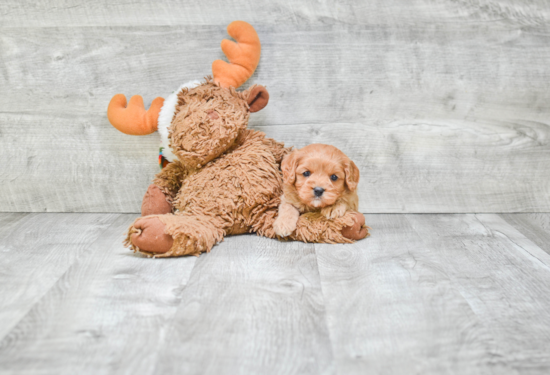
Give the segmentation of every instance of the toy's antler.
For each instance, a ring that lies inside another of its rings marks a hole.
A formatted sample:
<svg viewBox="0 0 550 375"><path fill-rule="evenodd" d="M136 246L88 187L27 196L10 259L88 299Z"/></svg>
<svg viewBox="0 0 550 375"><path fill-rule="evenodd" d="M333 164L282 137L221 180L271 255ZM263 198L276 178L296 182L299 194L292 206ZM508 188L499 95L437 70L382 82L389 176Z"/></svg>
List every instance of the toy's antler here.
<svg viewBox="0 0 550 375"><path fill-rule="evenodd" d="M252 76L259 62L260 58L261 46L259 38L254 28L249 24L243 21L233 21L227 28L228 34L237 41L237 43L224 39L221 44L222 50L230 62L230 63L220 60L213 61L212 69L214 80L219 83L222 87L228 87L232 86L236 88L242 85L246 80Z"/></svg>
<svg viewBox="0 0 550 375"><path fill-rule="evenodd" d="M110 122L114 127L125 134L134 135L145 135L153 133L157 130L159 114L164 102L164 98L158 97L153 101L148 111L145 110L142 97L138 95L132 96L128 105L127 105L126 97L122 94L117 94L111 100L108 107L107 115Z"/></svg>

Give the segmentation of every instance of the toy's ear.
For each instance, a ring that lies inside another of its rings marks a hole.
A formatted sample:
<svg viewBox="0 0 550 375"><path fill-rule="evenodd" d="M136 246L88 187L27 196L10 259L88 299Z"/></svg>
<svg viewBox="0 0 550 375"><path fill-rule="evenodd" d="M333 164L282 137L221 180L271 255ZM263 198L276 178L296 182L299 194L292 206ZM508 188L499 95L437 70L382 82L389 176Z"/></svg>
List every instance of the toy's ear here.
<svg viewBox="0 0 550 375"><path fill-rule="evenodd" d="M295 184L296 176L296 169L298 164L299 154L298 150L295 150L290 153L284 156L281 165L281 169L283 173L283 179L284 183L291 185Z"/></svg>
<svg viewBox="0 0 550 375"><path fill-rule="evenodd" d="M257 112L261 110L268 104L269 98L269 94L265 87L260 85L256 85L250 89L250 90L247 102L248 101L250 112Z"/></svg>
<svg viewBox="0 0 550 375"><path fill-rule="evenodd" d="M347 186L350 191L356 191L360 176L360 173L358 168L354 162L350 160L348 160L345 164L344 168L345 174L345 181Z"/></svg>

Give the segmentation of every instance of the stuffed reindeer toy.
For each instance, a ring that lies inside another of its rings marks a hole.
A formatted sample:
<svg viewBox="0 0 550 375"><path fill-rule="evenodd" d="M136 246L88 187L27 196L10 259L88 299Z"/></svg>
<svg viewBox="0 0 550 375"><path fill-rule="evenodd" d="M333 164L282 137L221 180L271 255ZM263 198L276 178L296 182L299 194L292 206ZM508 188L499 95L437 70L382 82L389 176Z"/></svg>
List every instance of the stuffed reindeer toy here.
<svg viewBox="0 0 550 375"><path fill-rule="evenodd" d="M265 137L264 133L247 128L250 113L263 109L268 104L269 94L264 86L255 85L244 91L236 91L254 72L260 58L260 41L253 27L246 22L236 21L227 26L228 33L238 42L223 40L221 46L230 63L217 59L212 66L213 78L186 83L166 99L156 98L146 112L141 96L133 96L127 106L125 95L115 95L109 104L108 117L113 126L124 133L134 135L146 135L158 130L161 136L161 159L163 168L149 187L143 199L141 216L130 226L125 244L134 250L155 257L194 255L209 251L227 235L254 233L271 238L277 238L273 228L282 192L281 160L290 150L281 143ZM311 213L300 216L294 232L285 238L310 242L347 243L364 236L364 219L362 214L351 212L336 220L329 220L319 214Z"/></svg>

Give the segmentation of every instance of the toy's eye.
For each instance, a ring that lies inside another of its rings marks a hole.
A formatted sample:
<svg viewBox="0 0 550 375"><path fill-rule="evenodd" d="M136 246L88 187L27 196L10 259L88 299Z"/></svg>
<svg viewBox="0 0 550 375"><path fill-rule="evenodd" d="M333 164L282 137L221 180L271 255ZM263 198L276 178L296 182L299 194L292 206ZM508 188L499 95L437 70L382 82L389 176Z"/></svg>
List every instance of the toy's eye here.
<svg viewBox="0 0 550 375"><path fill-rule="evenodd" d="M334 174L331 176L331 180L334 181L338 180L338 176Z"/></svg>
<svg viewBox="0 0 550 375"><path fill-rule="evenodd" d="M311 173L309 172L311 171L307 171L303 172L303 174L304 177L309 177Z"/></svg>

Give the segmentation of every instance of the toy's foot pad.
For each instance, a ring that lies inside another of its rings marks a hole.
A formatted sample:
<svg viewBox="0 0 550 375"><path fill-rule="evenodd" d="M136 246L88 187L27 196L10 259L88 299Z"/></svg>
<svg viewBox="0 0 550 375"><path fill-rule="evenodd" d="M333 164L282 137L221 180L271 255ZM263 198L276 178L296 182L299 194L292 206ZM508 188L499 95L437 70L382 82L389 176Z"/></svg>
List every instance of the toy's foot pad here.
<svg viewBox="0 0 550 375"><path fill-rule="evenodd" d="M168 252L171 248L173 244L173 238L169 235L165 233L165 224L160 221L157 217L142 217L135 222L133 226L134 230L129 237L132 244L144 252L160 254Z"/></svg>
<svg viewBox="0 0 550 375"><path fill-rule="evenodd" d="M353 213L354 224L350 226L344 227L342 230L342 235L347 238L353 240L360 240L370 235L368 231L369 227L365 225L365 218L363 214L359 213Z"/></svg>
<svg viewBox="0 0 550 375"><path fill-rule="evenodd" d="M172 207L170 203L166 200L166 196L158 186L151 184L148 189L143 199L141 210L141 216L156 215L161 215L173 212L172 211Z"/></svg>

